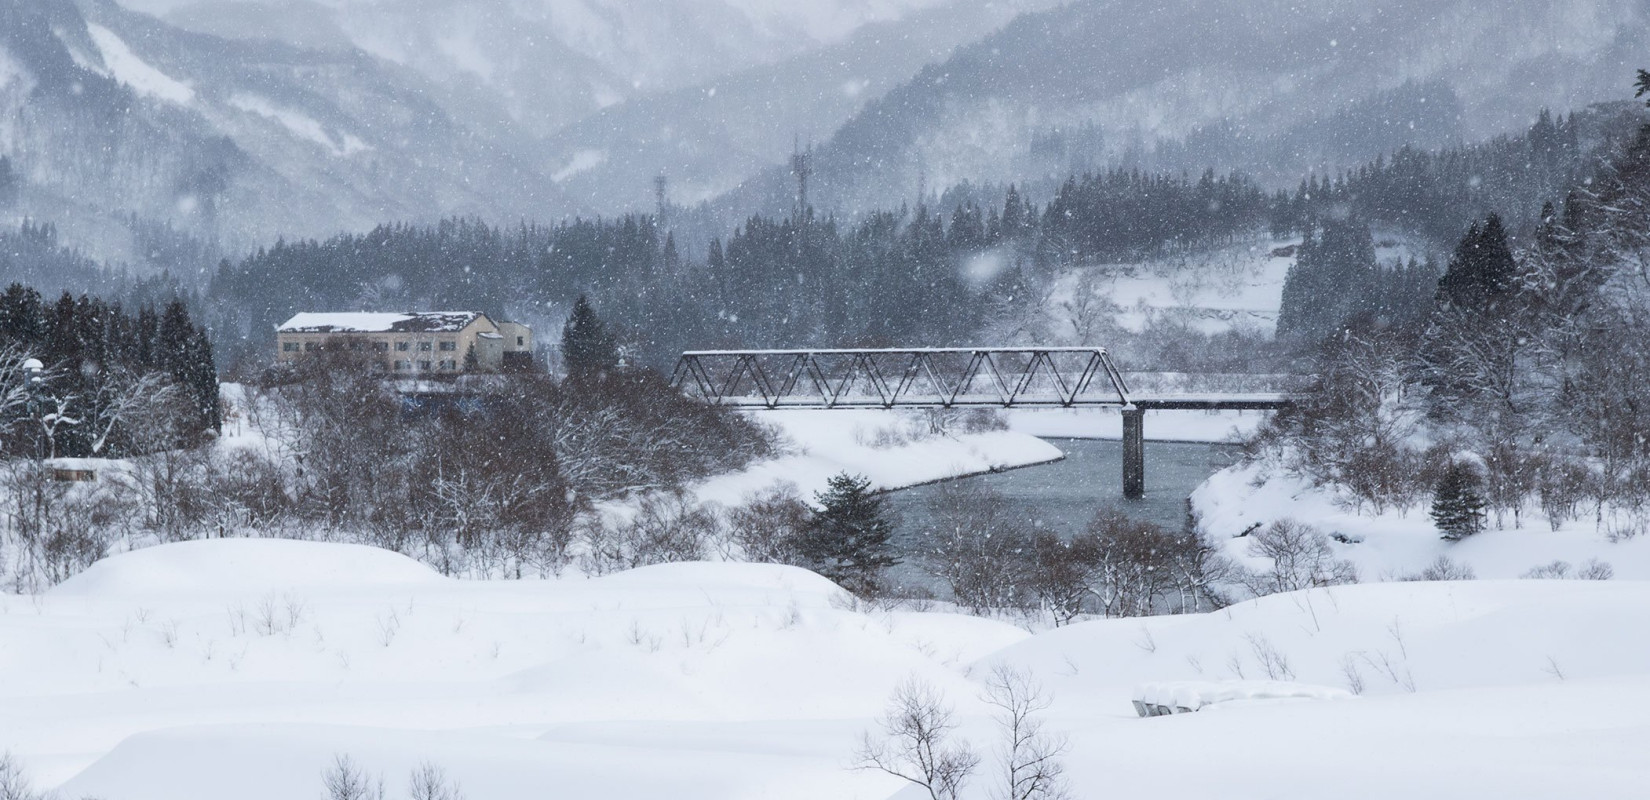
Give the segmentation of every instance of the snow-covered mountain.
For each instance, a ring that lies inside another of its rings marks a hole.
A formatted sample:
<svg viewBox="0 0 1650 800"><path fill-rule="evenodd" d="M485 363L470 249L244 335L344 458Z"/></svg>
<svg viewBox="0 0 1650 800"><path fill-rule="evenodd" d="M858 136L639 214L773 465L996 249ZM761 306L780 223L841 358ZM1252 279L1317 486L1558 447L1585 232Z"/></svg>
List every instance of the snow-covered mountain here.
<svg viewBox="0 0 1650 800"><path fill-rule="evenodd" d="M670 0L218 0L120 0L125 6L155 14L183 28L234 38L275 38L305 46L353 46L382 59L415 70L443 89L450 103L485 99L495 107L474 106L473 112L504 111L502 121L523 125L530 134L546 134L598 110L636 96L703 84L737 71L776 62L844 40L866 25L894 21L914 12L956 4L958 0Z"/></svg>
<svg viewBox="0 0 1650 800"><path fill-rule="evenodd" d="M998 32L963 48L863 110L842 127L816 155L814 197L827 211L886 206L912 196L923 178L930 188L970 181L1064 176L1076 164L1134 163L1172 168L1236 167L1291 186L1305 169L1345 166L1409 142L1429 146L1484 137L1527 125L1542 106L1561 111L1628 95L1633 70L1650 50L1650 7L1640 0L1518 0L1490 5L1470 0L1259 0L1235 4L1224 0L1083 0L1044 12L1023 15ZM783 208L790 178L780 164L729 200L732 209Z"/></svg>
<svg viewBox="0 0 1650 800"><path fill-rule="evenodd" d="M846 39L776 62L733 72L704 83L672 91L646 94L607 108L550 136L543 155L560 188L585 204L608 210L643 207L651 202L651 178L662 173L670 178L672 202L691 204L720 195L767 166L785 161L797 144L823 140L868 103L911 78L927 64L944 60L953 50L997 30L1023 12L1051 7L1056 0L950 0L943 6L917 11L897 20L867 24Z"/></svg>
<svg viewBox="0 0 1650 800"><path fill-rule="evenodd" d="M550 183L489 136L462 124L431 99L430 87L419 76L354 50L305 49L271 41L238 41L189 33L103 0L0 0L0 155L8 155L23 182L18 203L4 215L55 221L69 239L103 255L125 255L132 217L164 222L235 248L267 243L279 236L323 234L398 219L430 219L447 214L518 215L559 202Z"/></svg>

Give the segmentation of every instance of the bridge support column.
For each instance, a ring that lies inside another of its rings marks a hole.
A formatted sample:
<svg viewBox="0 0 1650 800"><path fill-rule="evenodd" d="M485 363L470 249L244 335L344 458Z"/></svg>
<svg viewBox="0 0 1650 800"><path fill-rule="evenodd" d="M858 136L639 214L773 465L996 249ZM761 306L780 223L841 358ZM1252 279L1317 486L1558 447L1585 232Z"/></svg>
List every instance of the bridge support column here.
<svg viewBox="0 0 1650 800"><path fill-rule="evenodd" d="M1124 497L1128 499L1143 499L1145 491L1144 433L1143 428L1144 411L1137 408L1127 408L1122 411L1123 429L1123 448L1122 469L1123 491Z"/></svg>

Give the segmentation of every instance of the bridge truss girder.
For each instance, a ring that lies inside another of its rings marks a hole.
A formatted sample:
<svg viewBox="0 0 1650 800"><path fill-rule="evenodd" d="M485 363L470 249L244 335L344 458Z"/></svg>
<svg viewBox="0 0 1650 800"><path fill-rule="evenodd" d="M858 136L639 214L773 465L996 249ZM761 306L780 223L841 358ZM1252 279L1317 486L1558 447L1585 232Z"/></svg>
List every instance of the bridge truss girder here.
<svg viewBox="0 0 1650 800"><path fill-rule="evenodd" d="M1104 348L1088 347L1005 347L1001 348L930 348L689 351L682 354L672 377L672 384L695 398L731 407L772 409L795 408L1130 407L1129 387Z"/></svg>

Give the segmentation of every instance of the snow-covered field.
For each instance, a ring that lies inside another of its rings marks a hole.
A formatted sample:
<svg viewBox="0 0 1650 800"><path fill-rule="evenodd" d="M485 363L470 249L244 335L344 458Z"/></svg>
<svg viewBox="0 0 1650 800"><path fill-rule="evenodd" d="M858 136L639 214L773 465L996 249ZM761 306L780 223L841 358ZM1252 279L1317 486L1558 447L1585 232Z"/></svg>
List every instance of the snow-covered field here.
<svg viewBox="0 0 1650 800"><path fill-rule="evenodd" d="M789 455L757 463L743 471L713 478L691 488L699 500L736 506L747 494L781 482L794 483L806 498L825 488L828 478L843 471L869 478L875 489L893 489L966 475L1025 466L1063 458L1059 449L1028 432L1004 431L932 433L922 412L899 412L876 410L783 410L751 412L754 419L778 428L792 451Z"/></svg>
<svg viewBox="0 0 1650 800"><path fill-rule="evenodd" d="M1035 634L1002 623L951 614L853 609L830 583L795 568L725 564L674 564L592 579L474 583L443 578L396 554L340 544L218 540L158 547L114 557L43 596L0 596L0 739L43 786L115 800L321 797L321 774L340 752L385 778L391 797L404 796L406 773L423 760L443 766L473 800L546 797L887 798L902 790L898 779L848 768L855 745L897 684L913 676L934 686L957 708L962 734L988 757L964 797L987 797L998 733L979 697L987 668L1004 663L1035 675L1054 695L1048 726L1071 737L1065 762L1077 796L1317 798L1323 796L1636 797L1650 778L1650 639L1650 585L1636 582L1534 581L1372 584L1273 596L1211 614L1092 622ZM1362 694L1348 699L1241 700L1171 717L1137 719L1130 700L1142 683L1239 679L1284 681Z"/></svg>
<svg viewBox="0 0 1650 800"><path fill-rule="evenodd" d="M1443 541L1425 506L1376 514L1366 508L1359 514L1335 490L1310 485L1306 480L1257 463L1236 465L1213 475L1191 496L1205 532L1226 544L1230 555L1245 559L1247 539L1234 538L1254 526L1288 518L1313 525L1331 537L1336 558L1353 562L1362 581L1389 580L1414 575L1440 556L1470 568L1479 579L1519 578L1533 569L1561 561L1578 571L1591 561L1609 565L1616 579L1650 580L1650 535L1613 542L1591 514L1564 523L1556 532L1540 512L1528 509L1517 524L1510 516L1498 520L1491 514L1487 530L1458 542Z"/></svg>

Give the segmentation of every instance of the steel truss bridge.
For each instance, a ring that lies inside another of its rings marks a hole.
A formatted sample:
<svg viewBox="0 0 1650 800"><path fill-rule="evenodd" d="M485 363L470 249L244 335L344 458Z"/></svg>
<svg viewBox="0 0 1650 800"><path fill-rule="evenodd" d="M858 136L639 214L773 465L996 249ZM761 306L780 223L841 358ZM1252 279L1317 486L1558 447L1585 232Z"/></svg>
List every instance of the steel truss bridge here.
<svg viewBox="0 0 1650 800"><path fill-rule="evenodd" d="M931 348L686 351L677 363L671 383L689 396L714 404L746 409L1037 408L1118 408L1122 413L1124 425L1123 491L1127 498L1144 497L1144 412L1154 410L1271 410L1290 406L1294 399L1287 393L1139 395L1131 392L1125 379L1103 347L981 347L977 348Z"/></svg>

